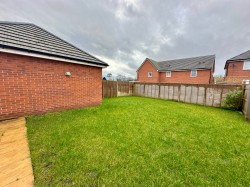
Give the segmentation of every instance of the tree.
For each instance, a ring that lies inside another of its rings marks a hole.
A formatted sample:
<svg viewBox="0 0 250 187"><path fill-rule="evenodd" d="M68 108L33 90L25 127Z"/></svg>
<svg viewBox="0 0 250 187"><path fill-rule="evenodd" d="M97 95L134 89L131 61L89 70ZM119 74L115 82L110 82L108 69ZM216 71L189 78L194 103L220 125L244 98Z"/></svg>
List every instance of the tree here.
<svg viewBox="0 0 250 187"><path fill-rule="evenodd" d="M116 80L119 81L131 81L136 80L134 78L130 77L126 77L125 75L119 74L116 76Z"/></svg>

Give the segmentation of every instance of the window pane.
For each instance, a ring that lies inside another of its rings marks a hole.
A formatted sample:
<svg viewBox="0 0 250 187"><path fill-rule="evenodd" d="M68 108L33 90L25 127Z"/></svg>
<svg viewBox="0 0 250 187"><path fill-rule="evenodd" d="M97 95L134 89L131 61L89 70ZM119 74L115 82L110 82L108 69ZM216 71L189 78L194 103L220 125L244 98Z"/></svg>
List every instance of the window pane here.
<svg viewBox="0 0 250 187"><path fill-rule="evenodd" d="M244 64L244 70L246 70L250 69L250 61L245 61Z"/></svg>
<svg viewBox="0 0 250 187"><path fill-rule="evenodd" d="M148 77L152 77L152 72L148 72Z"/></svg>
<svg viewBox="0 0 250 187"><path fill-rule="evenodd" d="M166 77L171 77L171 71L167 71L166 73Z"/></svg>
<svg viewBox="0 0 250 187"><path fill-rule="evenodd" d="M191 77L196 77L197 75L197 71L195 70L191 70Z"/></svg>

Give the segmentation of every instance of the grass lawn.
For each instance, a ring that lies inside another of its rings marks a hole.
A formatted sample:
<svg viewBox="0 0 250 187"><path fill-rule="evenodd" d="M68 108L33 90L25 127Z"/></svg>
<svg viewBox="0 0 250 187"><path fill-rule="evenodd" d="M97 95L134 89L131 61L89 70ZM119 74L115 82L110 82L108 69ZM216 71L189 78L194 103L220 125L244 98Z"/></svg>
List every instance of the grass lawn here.
<svg viewBox="0 0 250 187"><path fill-rule="evenodd" d="M138 97L118 97L120 98L104 99L102 106L61 112L27 118L28 134L36 186L250 186L250 126L240 113L222 109L155 99Z"/></svg>

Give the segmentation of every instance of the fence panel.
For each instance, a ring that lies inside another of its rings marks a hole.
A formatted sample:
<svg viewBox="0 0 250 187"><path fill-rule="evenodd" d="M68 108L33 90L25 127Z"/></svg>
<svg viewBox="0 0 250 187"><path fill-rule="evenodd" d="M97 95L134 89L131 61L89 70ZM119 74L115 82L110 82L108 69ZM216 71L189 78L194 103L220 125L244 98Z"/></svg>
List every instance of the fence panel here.
<svg viewBox="0 0 250 187"><path fill-rule="evenodd" d="M181 101L183 102L197 104L209 106L219 107L223 106L223 101L229 91L238 89L242 89L242 85L224 85L202 84L178 84L156 83L135 83L134 86L133 95L143 96L148 97L159 98L171 100Z"/></svg>
<svg viewBox="0 0 250 187"><path fill-rule="evenodd" d="M196 104L216 107L220 107L224 106L224 102L226 95L229 91L236 90L244 90L244 95L242 111L246 119L250 120L250 85L246 86L245 88L240 85L230 85L198 84L179 84L157 83L137 83L127 82L111 81L103 80L103 97L105 98L131 95L148 97L179 101L183 102Z"/></svg>
<svg viewBox="0 0 250 187"><path fill-rule="evenodd" d="M133 87L133 83L127 82L117 82L118 87L117 88L117 96L123 96L132 95Z"/></svg>
<svg viewBox="0 0 250 187"><path fill-rule="evenodd" d="M112 97L117 97L117 82L115 81L109 81L103 80L103 97L107 98Z"/></svg>
<svg viewBox="0 0 250 187"><path fill-rule="evenodd" d="M119 96L123 96L132 95L133 89L133 83L127 82L117 81L113 81L103 80L103 84L102 88L103 92L103 98L115 97ZM137 91L138 93L138 90Z"/></svg>

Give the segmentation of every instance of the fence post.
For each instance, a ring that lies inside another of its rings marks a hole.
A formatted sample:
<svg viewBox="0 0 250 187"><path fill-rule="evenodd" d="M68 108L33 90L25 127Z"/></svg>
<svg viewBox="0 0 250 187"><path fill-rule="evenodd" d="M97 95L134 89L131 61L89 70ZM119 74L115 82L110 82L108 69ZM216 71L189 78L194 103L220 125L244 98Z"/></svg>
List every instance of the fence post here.
<svg viewBox="0 0 250 187"><path fill-rule="evenodd" d="M159 87L158 92L158 98L160 98L160 84L158 84L158 89Z"/></svg>
<svg viewBox="0 0 250 187"><path fill-rule="evenodd" d="M131 93L133 96L135 92L136 84L135 83L132 83L131 88ZM137 91L138 91L138 90L137 89ZM137 94L138 96L138 93Z"/></svg>
<svg viewBox="0 0 250 187"><path fill-rule="evenodd" d="M151 94L150 92L152 98L153 96L153 84L150 85L151 89Z"/></svg>
<svg viewBox="0 0 250 187"><path fill-rule="evenodd" d="M224 90L222 86L220 96L220 107L222 107L222 100L223 90Z"/></svg>
<svg viewBox="0 0 250 187"><path fill-rule="evenodd" d="M213 89L212 100L212 106L214 106L214 94L215 88Z"/></svg>
<svg viewBox="0 0 250 187"><path fill-rule="evenodd" d="M206 86L203 88L205 88L204 92L205 90L204 95L204 105L206 105L206 100L207 90Z"/></svg>
<svg viewBox="0 0 250 187"><path fill-rule="evenodd" d="M193 90L193 86L189 86L191 87L191 89L190 102L191 104L192 102L192 98Z"/></svg>
<svg viewBox="0 0 250 187"><path fill-rule="evenodd" d="M180 85L178 85L178 103L180 100L180 93L181 93L180 89L181 89Z"/></svg>
<svg viewBox="0 0 250 187"><path fill-rule="evenodd" d="M139 91L138 87L135 86L135 83L131 83L129 89L131 89L131 95L135 95L135 93L138 97L140 91Z"/></svg>
<svg viewBox="0 0 250 187"><path fill-rule="evenodd" d="M185 87L184 98L184 102L186 102L186 87L188 86L184 85Z"/></svg>
<svg viewBox="0 0 250 187"><path fill-rule="evenodd" d="M245 117L249 122L250 120L250 92L249 94L250 89L250 85L249 85L245 87L244 88L244 92L243 90L244 94L243 107L243 109L242 110Z"/></svg>
<svg viewBox="0 0 250 187"><path fill-rule="evenodd" d="M102 81L102 98L104 98L104 81Z"/></svg>
<svg viewBox="0 0 250 187"><path fill-rule="evenodd" d="M116 97L118 97L118 81L116 81Z"/></svg>
<svg viewBox="0 0 250 187"><path fill-rule="evenodd" d="M112 91L110 84L110 81L108 81L107 84L108 89L109 93L108 92L108 97L111 97Z"/></svg>
<svg viewBox="0 0 250 187"><path fill-rule="evenodd" d="M199 90L199 86L197 85L196 84L197 90L197 94L196 101L196 105L198 102Z"/></svg>
<svg viewBox="0 0 250 187"><path fill-rule="evenodd" d="M167 90L168 95L167 99L169 99L169 88L170 86L168 84L168 92Z"/></svg>
<svg viewBox="0 0 250 187"><path fill-rule="evenodd" d="M130 83L129 81L128 90L129 95L132 95L130 91ZM133 94L133 89L132 92Z"/></svg>

